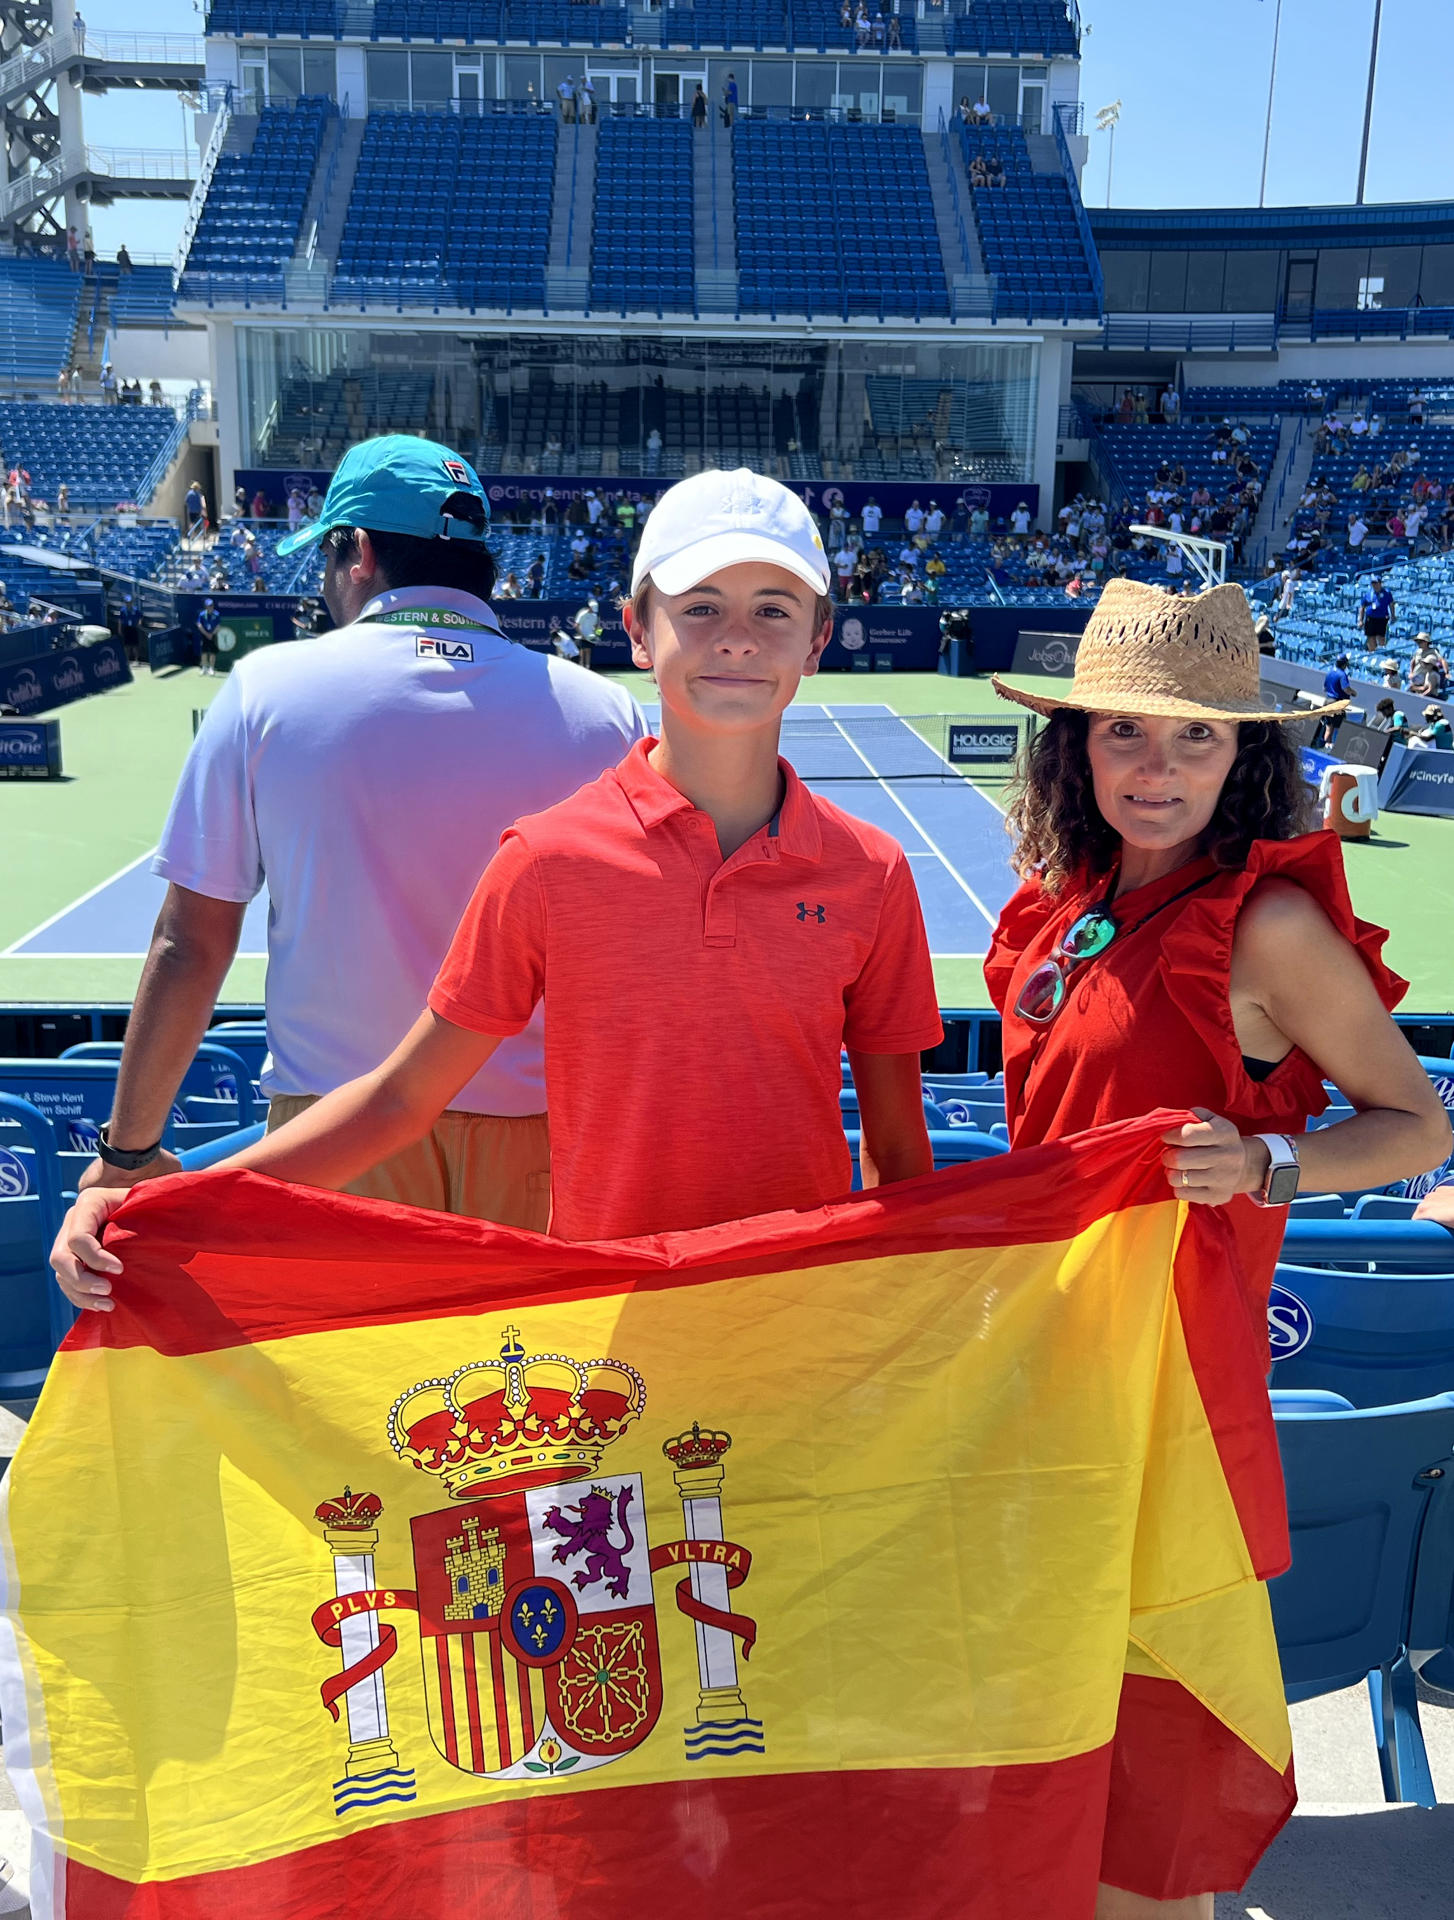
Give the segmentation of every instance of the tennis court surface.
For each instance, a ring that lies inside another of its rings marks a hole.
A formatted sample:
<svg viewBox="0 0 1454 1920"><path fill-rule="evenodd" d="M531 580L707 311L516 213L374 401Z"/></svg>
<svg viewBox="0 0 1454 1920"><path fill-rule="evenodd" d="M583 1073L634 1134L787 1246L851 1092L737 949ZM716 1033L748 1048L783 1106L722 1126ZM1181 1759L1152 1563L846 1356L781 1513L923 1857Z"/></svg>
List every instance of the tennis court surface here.
<svg viewBox="0 0 1454 1920"><path fill-rule="evenodd" d="M840 706L792 706L785 717L783 752L812 789L897 838L909 857L923 905L931 949L937 959L973 959L983 954L1001 907L1014 888L1001 810L950 761L950 728L966 725L966 716L932 715L912 722L884 706L857 704ZM6 956L88 960L139 958L145 954L166 884L149 872L151 855L147 852L7 947ZM242 956L266 955L267 899L262 894L247 909L239 951Z"/></svg>

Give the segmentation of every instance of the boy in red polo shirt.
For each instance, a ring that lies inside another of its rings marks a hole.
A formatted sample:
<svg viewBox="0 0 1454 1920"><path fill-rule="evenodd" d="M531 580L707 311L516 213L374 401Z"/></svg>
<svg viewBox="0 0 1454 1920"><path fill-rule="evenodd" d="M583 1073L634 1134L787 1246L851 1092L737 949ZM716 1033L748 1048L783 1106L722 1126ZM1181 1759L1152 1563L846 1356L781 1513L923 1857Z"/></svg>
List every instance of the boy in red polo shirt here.
<svg viewBox="0 0 1454 1920"><path fill-rule="evenodd" d="M810 792L777 753L782 713L831 636L827 559L807 508L779 484L744 471L705 473L671 488L646 523L626 618L637 666L655 671L662 707L661 736L561 804L515 823L482 877L418 1023L390 1058L225 1164L333 1189L424 1133L505 1036L520 1031L545 995L547 1104L552 1134L552 1233L575 1241L695 1227L781 1208L810 1208L846 1191L852 1170L840 1116L840 1048L847 1047L860 1101L865 1185L931 1171L918 1057L942 1035L920 906L904 854L894 840ZM77 1211L57 1246L58 1271L73 1300L102 1306L117 1264L92 1239L101 1222Z"/></svg>

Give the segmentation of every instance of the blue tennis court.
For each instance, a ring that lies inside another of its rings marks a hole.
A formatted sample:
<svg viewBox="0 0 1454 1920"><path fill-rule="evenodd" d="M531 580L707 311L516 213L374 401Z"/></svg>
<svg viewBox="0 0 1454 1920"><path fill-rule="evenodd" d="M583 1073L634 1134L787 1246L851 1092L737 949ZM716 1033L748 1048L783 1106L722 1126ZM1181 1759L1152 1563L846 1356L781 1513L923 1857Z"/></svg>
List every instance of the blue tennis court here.
<svg viewBox="0 0 1454 1920"><path fill-rule="evenodd" d="M813 789L898 839L910 860L924 909L931 948L937 958L973 958L984 954L998 912L1016 885L1007 861L1008 844L1000 808L949 764L944 755L887 706L792 706L784 722L784 754ZM6 949L7 955L64 958L135 958L145 954L166 884L151 873L148 852ZM266 956L267 900L264 893L247 908L239 951L244 956Z"/></svg>

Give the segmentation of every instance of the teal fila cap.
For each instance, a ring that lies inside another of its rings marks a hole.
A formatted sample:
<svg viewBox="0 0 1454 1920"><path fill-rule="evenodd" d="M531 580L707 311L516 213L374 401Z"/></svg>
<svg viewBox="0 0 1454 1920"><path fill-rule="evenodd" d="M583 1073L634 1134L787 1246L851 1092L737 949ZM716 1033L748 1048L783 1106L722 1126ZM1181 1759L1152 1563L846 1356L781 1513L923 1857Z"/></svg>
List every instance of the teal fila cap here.
<svg viewBox="0 0 1454 1920"><path fill-rule="evenodd" d="M460 455L437 442L396 433L363 441L348 451L333 474L318 520L281 539L276 551L284 556L316 544L337 527L357 527L423 539L485 540L491 516L484 490L473 468Z"/></svg>

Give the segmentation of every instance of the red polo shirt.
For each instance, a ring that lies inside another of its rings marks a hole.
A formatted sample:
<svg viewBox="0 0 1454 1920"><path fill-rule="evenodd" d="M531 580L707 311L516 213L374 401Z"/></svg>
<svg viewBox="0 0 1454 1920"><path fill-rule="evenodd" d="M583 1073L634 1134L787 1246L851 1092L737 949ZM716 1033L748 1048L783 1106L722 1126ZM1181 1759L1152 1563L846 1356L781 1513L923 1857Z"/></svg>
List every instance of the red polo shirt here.
<svg viewBox="0 0 1454 1920"><path fill-rule="evenodd" d="M481 878L429 998L437 1015L469 1030L505 1036L520 1032L545 994L545 1070L552 1153L552 1232L567 1240L602 1239L705 1225L782 1208L810 1208L847 1191L852 1173L840 1115L840 1049L903 1054L937 1044L942 1032L921 910L907 862L897 842L810 792L784 761L785 797L778 815L724 862L712 820L650 767L646 739L617 767L551 809L516 823Z"/></svg>

